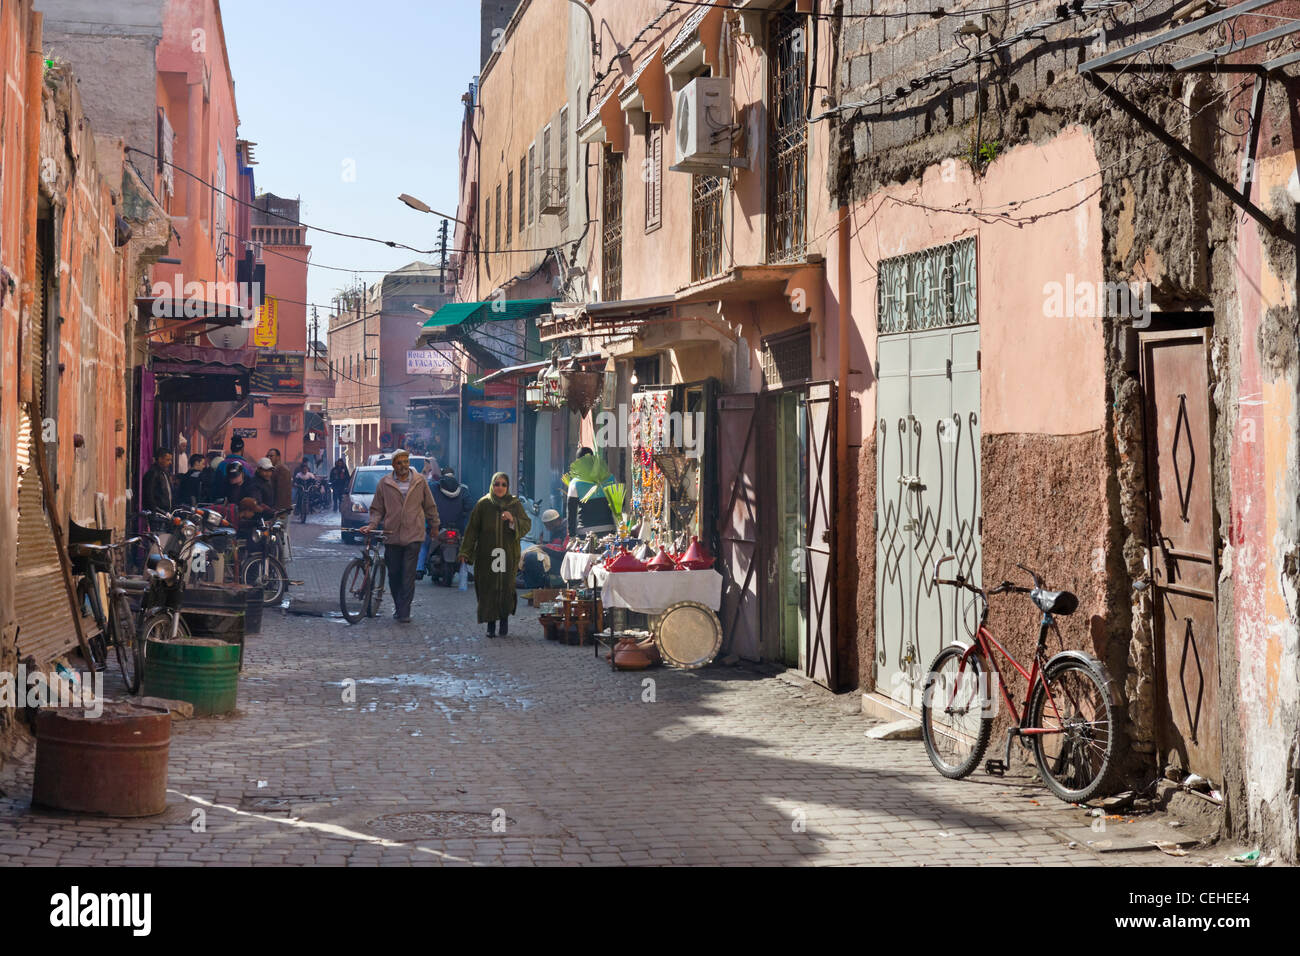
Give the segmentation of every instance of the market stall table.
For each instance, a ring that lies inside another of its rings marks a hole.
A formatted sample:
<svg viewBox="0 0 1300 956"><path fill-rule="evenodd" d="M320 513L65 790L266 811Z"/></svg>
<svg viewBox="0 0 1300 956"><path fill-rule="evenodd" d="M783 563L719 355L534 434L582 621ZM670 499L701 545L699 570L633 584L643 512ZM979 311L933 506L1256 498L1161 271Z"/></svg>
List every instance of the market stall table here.
<svg viewBox="0 0 1300 956"><path fill-rule="evenodd" d="M566 553L561 563L560 576L565 582L585 582L591 569L603 559L604 555L599 553L577 552L570 551Z"/></svg>
<svg viewBox="0 0 1300 956"><path fill-rule="evenodd" d="M590 571L591 586L601 589L604 608L621 608L638 613L653 615L661 613L670 606L682 601L694 601L704 604L715 611L721 609L722 575L713 569L689 571L610 572L599 565Z"/></svg>

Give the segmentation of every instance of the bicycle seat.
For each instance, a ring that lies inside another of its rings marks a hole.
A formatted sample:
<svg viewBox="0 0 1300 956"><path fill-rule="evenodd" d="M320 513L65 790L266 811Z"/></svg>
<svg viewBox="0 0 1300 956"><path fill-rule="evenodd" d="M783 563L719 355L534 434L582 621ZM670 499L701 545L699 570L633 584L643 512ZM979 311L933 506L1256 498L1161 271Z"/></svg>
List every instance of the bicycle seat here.
<svg viewBox="0 0 1300 956"><path fill-rule="evenodd" d="M1059 615L1070 615L1078 608L1078 598L1072 593L1068 591L1047 591L1040 588L1035 588L1030 591L1029 596L1036 606L1046 614Z"/></svg>

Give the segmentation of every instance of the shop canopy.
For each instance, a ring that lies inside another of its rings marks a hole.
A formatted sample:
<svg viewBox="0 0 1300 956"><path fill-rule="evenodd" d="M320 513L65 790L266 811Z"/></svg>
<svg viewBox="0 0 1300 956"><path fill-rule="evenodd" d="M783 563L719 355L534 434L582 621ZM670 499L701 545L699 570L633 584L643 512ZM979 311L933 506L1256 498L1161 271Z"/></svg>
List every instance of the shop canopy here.
<svg viewBox="0 0 1300 956"><path fill-rule="evenodd" d="M499 299L462 303L448 303L427 319L421 328L425 331L464 325L473 325L491 321L506 321L530 318L547 311L554 299L548 298L533 298L512 300Z"/></svg>

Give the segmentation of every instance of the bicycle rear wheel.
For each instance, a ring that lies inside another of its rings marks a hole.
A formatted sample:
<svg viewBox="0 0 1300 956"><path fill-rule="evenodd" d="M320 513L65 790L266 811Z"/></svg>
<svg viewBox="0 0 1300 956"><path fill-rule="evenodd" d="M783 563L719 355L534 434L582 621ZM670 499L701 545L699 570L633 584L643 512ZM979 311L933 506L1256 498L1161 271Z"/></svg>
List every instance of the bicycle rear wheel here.
<svg viewBox="0 0 1300 956"><path fill-rule="evenodd" d="M927 672L922 699L921 721L922 737L932 765L945 777L956 779L969 775L979 763L988 745L992 727L993 707L988 695L990 689L979 653L972 653L962 661L967 648L952 644L938 654Z"/></svg>
<svg viewBox="0 0 1300 956"><path fill-rule="evenodd" d="M1089 800L1105 786L1113 764L1119 720L1118 709L1108 692L1109 679L1100 666L1075 658L1057 658L1047 664L1044 677L1035 687L1028 714L1028 727L1053 732L1032 734L1035 759L1044 783L1062 800L1075 803Z"/></svg>
<svg viewBox="0 0 1300 956"><path fill-rule="evenodd" d="M366 561L361 558L354 558L346 567L342 577L340 588L340 607L344 618L350 625L358 622L368 613L371 585Z"/></svg>
<svg viewBox="0 0 1300 956"><path fill-rule="evenodd" d="M137 636L134 617L126 595L117 595L112 601L109 626L114 652L128 693L133 695L139 693L143 672L143 642Z"/></svg>

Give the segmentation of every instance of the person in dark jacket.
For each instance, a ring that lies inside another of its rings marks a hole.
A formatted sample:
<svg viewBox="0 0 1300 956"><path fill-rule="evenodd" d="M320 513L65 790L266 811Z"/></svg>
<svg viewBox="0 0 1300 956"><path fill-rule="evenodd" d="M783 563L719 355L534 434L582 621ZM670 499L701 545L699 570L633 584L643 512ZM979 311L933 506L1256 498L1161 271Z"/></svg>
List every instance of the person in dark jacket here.
<svg viewBox="0 0 1300 956"><path fill-rule="evenodd" d="M340 511L341 499L346 492L351 476L343 459L339 458L329 474L329 480L333 494L333 504L335 513Z"/></svg>
<svg viewBox="0 0 1300 956"><path fill-rule="evenodd" d="M154 450L153 464L143 478L141 493L142 510L164 513L170 513L175 508L170 474L174 456L169 448L161 447Z"/></svg>
<svg viewBox="0 0 1300 956"><path fill-rule="evenodd" d="M274 510L280 510L273 479L274 466L269 458L263 457L257 463L257 469L249 488L255 488L264 502Z"/></svg>
<svg viewBox="0 0 1300 956"><path fill-rule="evenodd" d="M200 455L196 455L189 461L189 471L180 479L178 491L178 503L185 506L194 507L202 499L202 476L206 459Z"/></svg>
<svg viewBox="0 0 1300 956"><path fill-rule="evenodd" d="M459 482L452 468L441 469L441 476L435 480L428 480L439 515L440 528L454 530L463 536L475 502L471 499L467 486ZM425 573L429 553L432 546L432 538L427 536L419 555L416 574L417 579L422 579Z"/></svg>
<svg viewBox="0 0 1300 956"><path fill-rule="evenodd" d="M204 466L200 474L200 495L199 500L206 503L213 503L224 496L224 476L216 467L222 456L222 452L213 450L208 452L204 460Z"/></svg>
<svg viewBox="0 0 1300 956"><path fill-rule="evenodd" d="M271 483L274 495L274 504L277 510L284 511L292 510L294 506L293 477L289 468L283 462L279 448L271 448L267 456L272 465Z"/></svg>

